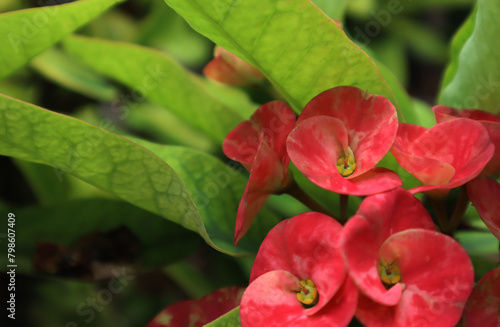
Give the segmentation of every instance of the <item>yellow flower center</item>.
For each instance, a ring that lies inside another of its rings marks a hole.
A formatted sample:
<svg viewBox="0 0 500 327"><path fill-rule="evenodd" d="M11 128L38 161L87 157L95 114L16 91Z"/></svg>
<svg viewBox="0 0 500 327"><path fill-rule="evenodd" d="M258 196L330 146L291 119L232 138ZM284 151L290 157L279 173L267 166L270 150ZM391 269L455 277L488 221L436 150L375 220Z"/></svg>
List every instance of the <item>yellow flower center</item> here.
<svg viewBox="0 0 500 327"><path fill-rule="evenodd" d="M298 290L296 290L296 295L297 299L304 307L308 308L312 307L318 303L319 297L316 287L314 283L311 279L300 280L300 286Z"/></svg>
<svg viewBox="0 0 500 327"><path fill-rule="evenodd" d="M338 172L342 175L340 176L347 177L349 176L355 171L356 167L356 161L353 152L349 147L348 149L348 153L345 154L338 158L337 165L336 165Z"/></svg>
<svg viewBox="0 0 500 327"><path fill-rule="evenodd" d="M378 272L380 277L382 281L386 287L390 287L399 282L400 282L401 278L401 272L398 264L396 261L392 263L386 263L381 261L378 265Z"/></svg>

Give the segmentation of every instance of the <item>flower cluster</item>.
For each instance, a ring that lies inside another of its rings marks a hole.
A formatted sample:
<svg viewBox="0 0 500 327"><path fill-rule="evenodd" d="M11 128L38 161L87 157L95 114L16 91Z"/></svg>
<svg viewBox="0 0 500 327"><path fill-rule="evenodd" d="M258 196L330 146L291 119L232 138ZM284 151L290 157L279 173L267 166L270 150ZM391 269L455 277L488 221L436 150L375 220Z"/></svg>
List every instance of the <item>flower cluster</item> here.
<svg viewBox="0 0 500 327"><path fill-rule="evenodd" d="M279 100L264 104L246 121L242 122L229 133L223 143L223 152L249 170L249 178L237 212L234 245L245 235L255 217L271 195L287 193L311 208L312 212L306 212L280 222L267 235L260 247L252 267L249 284L241 298L233 295L218 315L240 303L240 324L244 327L277 326L348 326L354 318L365 326L382 327L427 326L454 326L460 322L465 326L494 326L499 320L500 296L499 267L485 275L474 289L474 269L468 253L452 236L470 200L486 225L496 237L500 239L500 185L494 178L500 173L500 118L478 110L460 110L443 106L433 107L437 124L429 129L419 126L398 122L396 108L384 97L367 93L355 87L342 86L324 91L312 99L297 117L291 107ZM316 202L300 187L292 173L291 163L311 182L328 191L340 194L345 199L349 196L365 196L353 217L336 217ZM397 173L379 165L383 158L392 157L422 184L407 190ZM253 80L251 66L231 61L231 78ZM461 188L453 215L448 216L446 208L451 189ZM417 192L435 206L435 215L431 216L422 202L416 196ZM227 64L212 63L227 68Z"/></svg>
<svg viewBox="0 0 500 327"><path fill-rule="evenodd" d="M344 227L326 215L313 212L302 214L286 220L274 227L261 245L253 266L249 285L242 297L240 312L242 327L269 326L347 326L354 316L367 326L454 326L460 319L464 305L472 289L474 278L473 267L465 250L452 238L436 231L432 220L419 200L401 187L392 191L370 196L365 199L357 212Z"/></svg>
<svg viewBox="0 0 500 327"><path fill-rule="evenodd" d="M304 191L300 190L289 168L290 161L310 181L326 190L346 196L366 196L356 212L343 226L328 211L305 213L283 221L273 228L262 243L252 268L250 283L241 300L240 314L242 326L347 326L354 317L365 326L455 326L460 320L468 299L465 320L476 321L487 300L483 288L470 296L474 282L474 270L470 259L464 248L450 236L458 225L470 199L488 228L500 239L500 184L493 179L500 171L500 120L494 115L476 110L459 110L443 106L433 107L437 124L429 129L419 126L398 122L397 111L388 99L348 86L341 86L320 93L307 104L297 119L285 102L275 101L261 106L252 117L235 128L226 138L223 149L227 156L238 161L250 171L250 177L237 213L235 243L247 232L253 219L271 194L288 193L312 208L310 199L304 201ZM399 165L420 181L421 185L406 190L400 177L394 171L377 166L384 157L393 155ZM449 218L445 209L450 190L458 187L462 189L454 214ZM414 196L420 192L435 205L438 228L420 200ZM488 283L499 277L497 272Z"/></svg>

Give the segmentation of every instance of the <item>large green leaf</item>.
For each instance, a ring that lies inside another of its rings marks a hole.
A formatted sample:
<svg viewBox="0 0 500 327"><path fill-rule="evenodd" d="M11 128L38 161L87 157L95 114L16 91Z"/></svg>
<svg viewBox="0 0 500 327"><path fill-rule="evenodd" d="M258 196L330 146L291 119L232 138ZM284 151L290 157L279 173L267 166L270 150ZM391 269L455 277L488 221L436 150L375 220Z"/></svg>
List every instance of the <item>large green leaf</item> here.
<svg viewBox="0 0 500 327"><path fill-rule="evenodd" d="M137 105L137 110L131 110L126 118L127 125L158 142L168 144L181 145L200 150L209 153L220 153L220 145L214 142L198 130L187 124L172 113L157 105L147 103Z"/></svg>
<svg viewBox="0 0 500 327"><path fill-rule="evenodd" d="M382 95L397 103L391 89L372 60L348 38L339 26L308 0L225 0L211 1L189 0L165 0L167 4L183 16L194 29L253 65L263 72L276 88L299 113L312 97L329 88L341 85L352 85L366 90L371 93Z"/></svg>
<svg viewBox="0 0 500 327"><path fill-rule="evenodd" d="M50 48L32 60L31 65L40 73L50 80L64 87L75 91L92 98L110 103L117 95L117 89L111 85L101 77L90 71L86 67L75 61L58 49Z"/></svg>
<svg viewBox="0 0 500 327"><path fill-rule="evenodd" d="M137 43L153 47L164 51L185 66L198 68L208 61L212 54L212 46L210 41L196 32L187 24L183 18L170 8L160 1L152 1L149 13L139 28L140 37Z"/></svg>
<svg viewBox="0 0 500 327"><path fill-rule="evenodd" d="M500 40L498 36L500 32L500 22L497 18L500 14L500 2L496 0L479 0L473 13L459 31L452 42L452 59L446 71L442 85L438 103L459 108L475 108L495 113L499 111L500 105L500 60Z"/></svg>
<svg viewBox="0 0 500 327"><path fill-rule="evenodd" d="M258 219L249 233L236 248L232 246L236 209L246 181L237 171L208 155L187 148L162 146L154 144L144 143L149 150L102 128L77 119L56 113L4 96L0 96L0 154L52 166L59 177L64 179L64 174L69 173L130 203L168 219L198 233L214 248L225 253L236 254L254 253L269 230L277 221L272 215L266 215L265 219Z"/></svg>
<svg viewBox="0 0 500 327"><path fill-rule="evenodd" d="M16 233L16 260L32 262L37 242L50 242L72 246L82 236L98 231L105 232L123 226L127 226L141 242L142 250L141 262L147 266L161 266L165 264L174 262L196 249L201 239L195 234L185 229L180 226L141 209L120 201L109 199L85 199L70 201L47 207L32 207L13 210L18 222L15 227ZM24 272L31 272L31 265L27 264L22 266ZM7 214L0 209L0 214L6 218ZM7 258L1 257L2 264Z"/></svg>
<svg viewBox="0 0 500 327"><path fill-rule="evenodd" d="M177 146L166 146L135 138L130 139L136 143L147 148L169 164L182 179L196 205L203 220L204 227L213 242L227 251L236 251L232 244L234 233L234 224L236 216L237 207L247 181L241 176L237 170L225 165L211 156L199 151ZM255 253L258 247L271 228L275 226L279 221L276 216L264 209L253 224L249 232L241 241L241 249L248 249Z"/></svg>
<svg viewBox="0 0 500 327"><path fill-rule="evenodd" d="M124 84L136 91L131 98L131 103L144 101L143 96L169 110L188 123L209 135L215 140L221 142L230 130L243 120L243 116L205 91L200 83L180 65L163 53L143 47L131 44L76 36L72 36L65 41L65 47L71 54L99 72Z"/></svg>
<svg viewBox="0 0 500 327"><path fill-rule="evenodd" d="M50 6L22 10L0 14L0 66L0 80L24 65L31 59L83 25L92 20L110 7L124 0L82 0L71 3L62 5Z"/></svg>
<svg viewBox="0 0 500 327"><path fill-rule="evenodd" d="M230 311L224 315L215 320L210 323L205 325L207 327L236 327L241 326L240 320L239 309L239 305L238 307Z"/></svg>

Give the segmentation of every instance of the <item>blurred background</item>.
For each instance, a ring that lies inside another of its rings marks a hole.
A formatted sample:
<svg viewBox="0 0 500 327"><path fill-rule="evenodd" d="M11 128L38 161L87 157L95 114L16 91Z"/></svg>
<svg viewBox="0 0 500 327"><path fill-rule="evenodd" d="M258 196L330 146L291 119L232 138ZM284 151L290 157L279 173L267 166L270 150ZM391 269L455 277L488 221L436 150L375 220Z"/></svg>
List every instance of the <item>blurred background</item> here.
<svg viewBox="0 0 500 327"><path fill-rule="evenodd" d="M16 258L18 265L16 280L17 313L15 323L19 326L123 326L144 326L162 309L172 303L191 298L198 298L220 287L247 284L252 258L235 258L216 252L197 235L143 210L124 203L82 181L48 167L0 156L0 218L12 212L18 217L16 225ZM347 34L366 52L389 68L419 106L431 116L430 107L435 101L445 66L449 58L450 39L470 13L474 3L470 0L360 0L338 1L316 1L325 12L336 10ZM58 112L96 123L107 121L112 131L136 135L159 143L185 145L211 153L225 160L220 149L207 138L172 115L145 100L129 105L130 89L90 70L56 46L38 56L28 65L0 82L0 93ZM138 44L163 51L197 75L212 58L214 44L191 29L187 23L161 0L128 0L102 15L78 31L79 34ZM58 3L63 1L1 0L0 13ZM253 90L235 90L249 93L248 102L257 105L269 99ZM3 226L0 230L1 254L6 253L6 237ZM300 209L295 202L280 211L283 215ZM0 326L13 325L3 313L0 318ZM8 285L7 274L0 274L0 285ZM286 202L287 198L270 203L276 207ZM183 240L181 247L177 245L176 240Z"/></svg>

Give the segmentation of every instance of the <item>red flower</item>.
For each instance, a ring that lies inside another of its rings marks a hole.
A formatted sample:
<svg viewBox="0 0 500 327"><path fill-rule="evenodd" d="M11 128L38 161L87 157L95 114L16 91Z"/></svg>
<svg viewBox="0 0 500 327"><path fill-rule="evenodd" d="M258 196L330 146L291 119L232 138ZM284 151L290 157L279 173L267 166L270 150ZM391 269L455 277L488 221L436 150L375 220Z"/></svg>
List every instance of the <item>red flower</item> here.
<svg viewBox="0 0 500 327"><path fill-rule="evenodd" d="M500 326L500 266L499 268L494 269L481 278L474 288L471 295L466 304L464 311L464 316L463 321L464 327L469 327L484 326L482 327L496 326Z"/></svg>
<svg viewBox="0 0 500 327"><path fill-rule="evenodd" d="M243 327L320 326L347 326L353 317L357 300L357 290L348 276L339 246L339 238L343 227L332 218L320 213L308 212L283 221L273 228L262 243L252 268L250 284L242 297L240 311L241 323Z"/></svg>
<svg viewBox="0 0 500 327"><path fill-rule="evenodd" d="M445 106L439 105L434 107L433 108L437 123L439 123L461 117L475 120L481 123L486 129L489 135L491 141L495 147L495 151L493 156L480 175L490 175L500 173L500 118L490 113L484 111L472 109L465 109L459 110Z"/></svg>
<svg viewBox="0 0 500 327"><path fill-rule="evenodd" d="M250 176L238 209L235 232L234 245L238 242L248 230L252 221L267 200L270 194L282 192L291 183L293 179L288 169L290 159L286 151L286 139L295 125L296 117L291 108L282 101L272 101L258 108L248 121L244 121L228 134L223 143L223 151L230 158L239 162L250 171Z"/></svg>
<svg viewBox="0 0 500 327"><path fill-rule="evenodd" d="M500 240L500 183L485 177L478 177L467 184L467 192L472 203L475 207L483 221L496 237Z"/></svg>
<svg viewBox="0 0 500 327"><path fill-rule="evenodd" d="M214 59L207 64L203 70L203 73L208 77L213 80L226 84L238 86L250 86L258 83L265 79L264 75L259 70L248 63L242 60L232 53L219 46L216 46L214 52Z"/></svg>
<svg viewBox="0 0 500 327"><path fill-rule="evenodd" d="M363 324L374 327L433 326L455 326L459 319L466 300L472 288L474 277L473 267L465 250L453 239L437 232L429 215L421 203L407 191L402 188L369 197L364 200L355 216L349 220L344 228L341 244L350 275L360 290L358 306L356 316Z"/></svg>
<svg viewBox="0 0 500 327"><path fill-rule="evenodd" d="M205 325L225 314L239 305L244 289L243 287L227 287L218 290L206 296L199 300L189 300L176 303L169 306L159 313L146 327L200 327Z"/></svg>
<svg viewBox="0 0 500 327"><path fill-rule="evenodd" d="M384 168L374 167L388 152L395 138L398 126L396 110L389 100L381 96L368 94L355 87L342 86L325 91L312 99L305 107L297 122L297 126L290 135L287 141L287 146L291 160L312 182L328 190L339 193L354 195L367 195L386 191L400 186L402 182L396 173Z"/></svg>
<svg viewBox="0 0 500 327"><path fill-rule="evenodd" d="M420 126L408 124L400 124L395 142L391 150L400 165L418 179L424 185L411 189L412 193L425 192L434 196L446 195L449 189L460 186L478 176L493 155L494 147L491 143L486 129L478 122L463 118L458 118L437 125L429 129Z"/></svg>

